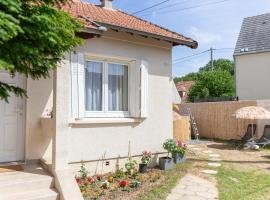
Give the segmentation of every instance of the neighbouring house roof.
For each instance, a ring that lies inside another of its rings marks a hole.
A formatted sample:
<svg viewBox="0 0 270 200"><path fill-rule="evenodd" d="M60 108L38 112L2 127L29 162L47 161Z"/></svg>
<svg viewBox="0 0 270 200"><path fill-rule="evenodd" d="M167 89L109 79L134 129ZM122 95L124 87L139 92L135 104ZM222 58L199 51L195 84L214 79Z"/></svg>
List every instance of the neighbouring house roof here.
<svg viewBox="0 0 270 200"><path fill-rule="evenodd" d="M183 82L178 82L176 85L177 91L178 91L181 96L182 94L181 98L182 102L187 102L188 96L188 92L189 94L190 89L195 83L195 81L181 81ZM183 93L184 92L186 93Z"/></svg>
<svg viewBox="0 0 270 200"><path fill-rule="evenodd" d="M180 34L139 18L131 15L119 10L109 8L105 8L100 6L84 2L73 2L63 6L62 9L66 11L75 17L81 20L87 28L93 30L97 33L101 32L99 27L103 26L109 29L118 30L141 35L147 37L151 37L157 39L164 40L170 42L174 45L184 45L193 48L197 48L198 44L195 40L184 36Z"/></svg>
<svg viewBox="0 0 270 200"><path fill-rule="evenodd" d="M180 92L188 92L190 89L195 83L194 81L181 81L183 82L178 82L176 85L176 87L179 93Z"/></svg>
<svg viewBox="0 0 270 200"><path fill-rule="evenodd" d="M270 51L270 13L265 14L246 18L244 19L235 49L234 55L238 55L254 53L265 52Z"/></svg>

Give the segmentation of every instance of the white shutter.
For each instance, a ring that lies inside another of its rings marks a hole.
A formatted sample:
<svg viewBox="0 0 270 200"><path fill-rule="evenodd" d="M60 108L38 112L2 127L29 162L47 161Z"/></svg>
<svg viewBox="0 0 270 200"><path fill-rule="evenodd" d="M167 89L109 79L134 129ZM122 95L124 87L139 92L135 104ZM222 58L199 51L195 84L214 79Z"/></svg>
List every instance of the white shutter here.
<svg viewBox="0 0 270 200"><path fill-rule="evenodd" d="M78 101L79 105L78 106L78 118L80 119L84 118L85 102L85 76L84 59L84 55L81 53L79 53L77 54L78 60L77 64L78 68Z"/></svg>
<svg viewBox="0 0 270 200"><path fill-rule="evenodd" d="M148 115L149 104L148 87L148 62L147 62L143 60L142 59L140 69L140 73L141 81L140 79L141 86L140 105L141 103L140 110L140 117L142 118L146 118Z"/></svg>
<svg viewBox="0 0 270 200"><path fill-rule="evenodd" d="M80 119L84 117L84 86L85 83L84 78L84 57L82 53L76 53L78 54L71 53L71 89L72 113L72 117L76 119Z"/></svg>
<svg viewBox="0 0 270 200"><path fill-rule="evenodd" d="M130 63L129 74L129 109L131 116L131 117L138 118L140 117L140 68L139 64L135 61L133 61Z"/></svg>
<svg viewBox="0 0 270 200"><path fill-rule="evenodd" d="M77 59L77 55L73 53L72 52L70 56L71 66L71 70L70 68L71 76L71 109L72 113L71 111L72 118L79 118L78 109L79 111L78 107L79 103L78 102L78 82Z"/></svg>

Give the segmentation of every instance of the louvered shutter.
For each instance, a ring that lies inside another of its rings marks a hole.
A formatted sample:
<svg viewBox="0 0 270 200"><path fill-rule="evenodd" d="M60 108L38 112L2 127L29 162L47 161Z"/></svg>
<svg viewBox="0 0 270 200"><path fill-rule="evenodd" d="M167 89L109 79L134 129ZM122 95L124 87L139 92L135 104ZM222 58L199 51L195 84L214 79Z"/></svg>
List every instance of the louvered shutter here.
<svg viewBox="0 0 270 200"><path fill-rule="evenodd" d="M149 77L148 70L149 66L147 61L142 60L141 62L140 69L140 87L141 91L140 98L140 116L141 118L145 118L148 116L149 102L149 95L148 91L149 85L148 87L149 81Z"/></svg>
<svg viewBox="0 0 270 200"><path fill-rule="evenodd" d="M85 96L84 91L85 83L84 76L84 57L82 53L71 53L71 86L72 112L72 117L76 119L80 119L84 117L84 98Z"/></svg>

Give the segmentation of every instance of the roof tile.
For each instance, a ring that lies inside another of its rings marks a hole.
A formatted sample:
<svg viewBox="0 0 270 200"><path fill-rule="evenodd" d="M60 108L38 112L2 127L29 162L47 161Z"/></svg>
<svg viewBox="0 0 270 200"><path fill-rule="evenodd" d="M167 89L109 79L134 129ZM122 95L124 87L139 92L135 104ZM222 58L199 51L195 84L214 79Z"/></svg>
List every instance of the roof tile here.
<svg viewBox="0 0 270 200"><path fill-rule="evenodd" d="M168 41L172 41L179 45L185 45L193 48L197 48L197 42L190 38L188 38L182 35L164 28L152 23L131 15L119 10L112 9L108 8L104 8L100 6L88 3L82 2L73 2L63 6L62 9L66 11L75 17L80 19L84 23L87 28L91 28L98 29L93 23L91 23L80 16L86 17L92 20L97 23L101 23L115 26L137 31L141 32L143 34L148 34L165 37Z"/></svg>

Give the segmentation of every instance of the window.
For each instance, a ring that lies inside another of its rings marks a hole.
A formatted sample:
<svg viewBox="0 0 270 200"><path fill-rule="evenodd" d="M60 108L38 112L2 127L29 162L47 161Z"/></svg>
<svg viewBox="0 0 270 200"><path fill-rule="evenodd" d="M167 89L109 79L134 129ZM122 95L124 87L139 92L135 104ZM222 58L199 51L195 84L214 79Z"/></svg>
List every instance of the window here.
<svg viewBox="0 0 270 200"><path fill-rule="evenodd" d="M128 102L129 102L128 95L129 82L128 79L128 65L124 64L100 61L86 60L85 63L85 79L85 116L87 117L100 116L105 114L109 117L118 117L127 116L129 111Z"/></svg>
<svg viewBox="0 0 270 200"><path fill-rule="evenodd" d="M71 110L70 115L72 119L79 120L86 118L121 118L125 117L142 118L146 118L148 114L148 62L131 58L110 58L93 55L94 56L81 53L70 53L70 68L71 80L70 84L71 92L70 94L71 98Z"/></svg>

